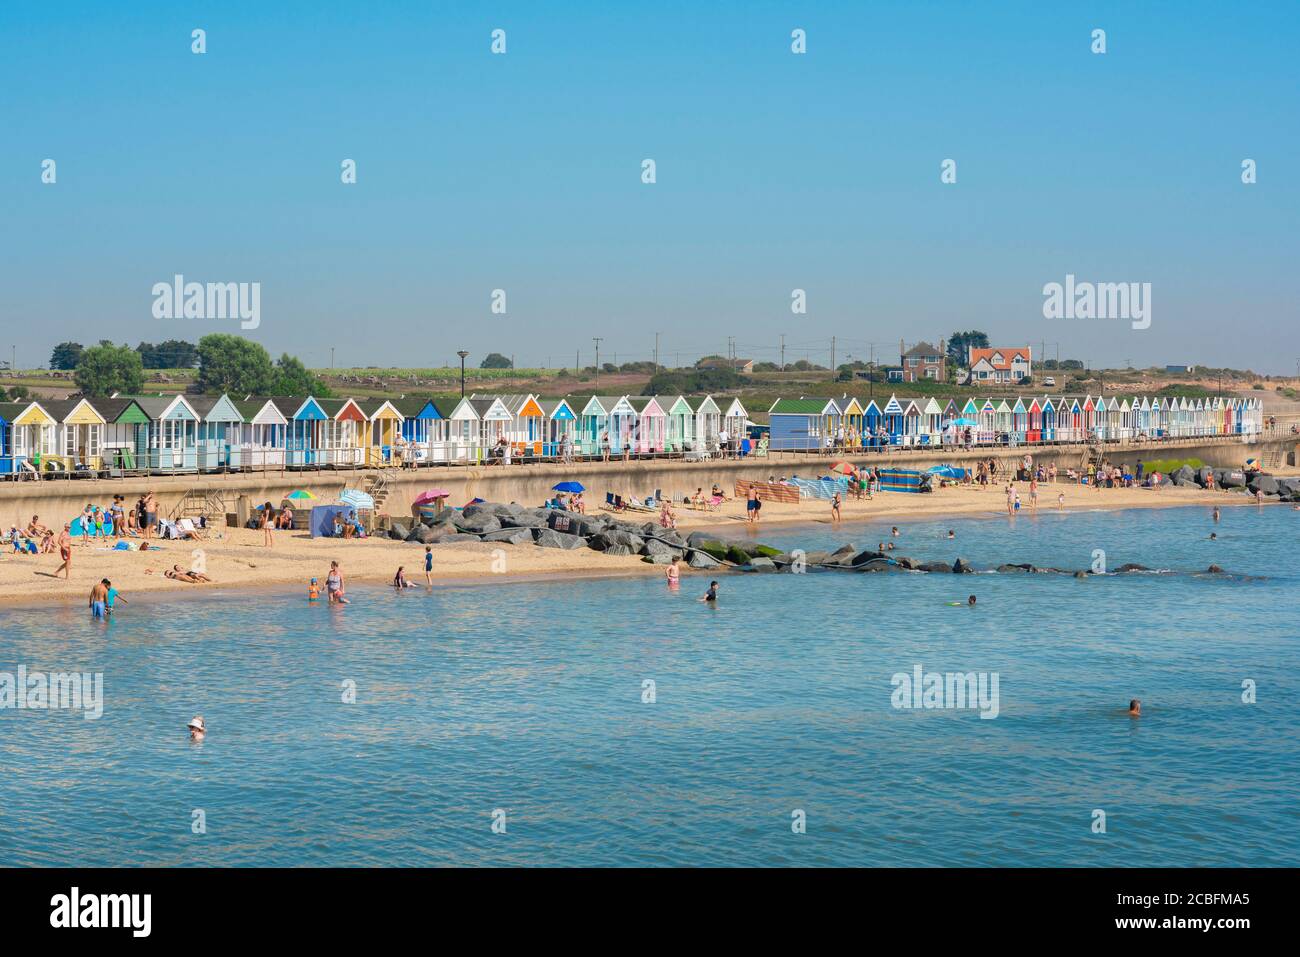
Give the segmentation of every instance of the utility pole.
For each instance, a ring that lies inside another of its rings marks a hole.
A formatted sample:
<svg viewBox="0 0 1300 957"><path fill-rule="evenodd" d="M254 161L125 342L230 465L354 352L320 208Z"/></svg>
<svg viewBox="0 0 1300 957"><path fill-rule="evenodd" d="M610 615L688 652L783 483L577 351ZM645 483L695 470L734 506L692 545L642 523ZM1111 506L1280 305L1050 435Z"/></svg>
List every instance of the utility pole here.
<svg viewBox="0 0 1300 957"><path fill-rule="evenodd" d="M785 370L785 334L781 334L780 339L781 340L780 347L780 368L783 373Z"/></svg>
<svg viewBox="0 0 1300 957"><path fill-rule="evenodd" d="M834 374L836 367L835 361L836 343L836 337L833 335L831 339L831 357L830 368L832 372L832 378L834 378Z"/></svg>
<svg viewBox="0 0 1300 957"><path fill-rule="evenodd" d="M600 365L599 358L599 347L602 340L601 337L592 337L595 344L595 386L598 395Z"/></svg>
<svg viewBox="0 0 1300 957"><path fill-rule="evenodd" d="M332 371L335 366L335 347L332 346L330 350L331 356L330 367Z"/></svg>
<svg viewBox="0 0 1300 957"><path fill-rule="evenodd" d="M659 370L659 346L661 333L656 331L655 336L654 361L654 367L656 374Z"/></svg>
<svg viewBox="0 0 1300 957"><path fill-rule="evenodd" d="M874 379L875 369L874 350L875 342L869 343L870 351L870 360L868 366L869 398L874 397Z"/></svg>

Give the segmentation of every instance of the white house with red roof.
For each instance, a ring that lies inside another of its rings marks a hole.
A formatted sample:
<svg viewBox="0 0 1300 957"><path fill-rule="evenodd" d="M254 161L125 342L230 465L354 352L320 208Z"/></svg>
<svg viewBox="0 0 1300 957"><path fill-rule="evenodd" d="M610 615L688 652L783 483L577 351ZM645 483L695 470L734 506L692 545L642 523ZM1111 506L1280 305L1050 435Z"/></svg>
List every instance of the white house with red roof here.
<svg viewBox="0 0 1300 957"><path fill-rule="evenodd" d="M970 383L1016 383L1032 375L1031 349L1027 347L1010 349L1002 348L970 348Z"/></svg>

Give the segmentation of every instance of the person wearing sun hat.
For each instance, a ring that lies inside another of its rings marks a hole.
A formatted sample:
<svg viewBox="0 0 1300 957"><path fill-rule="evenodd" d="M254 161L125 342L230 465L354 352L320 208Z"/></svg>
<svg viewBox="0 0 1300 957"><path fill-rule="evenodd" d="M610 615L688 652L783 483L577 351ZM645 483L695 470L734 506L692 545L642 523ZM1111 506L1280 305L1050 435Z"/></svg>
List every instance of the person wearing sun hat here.
<svg viewBox="0 0 1300 957"><path fill-rule="evenodd" d="M189 731L191 741L200 741L204 739L206 732L205 722L202 716L197 716L189 722L187 726Z"/></svg>

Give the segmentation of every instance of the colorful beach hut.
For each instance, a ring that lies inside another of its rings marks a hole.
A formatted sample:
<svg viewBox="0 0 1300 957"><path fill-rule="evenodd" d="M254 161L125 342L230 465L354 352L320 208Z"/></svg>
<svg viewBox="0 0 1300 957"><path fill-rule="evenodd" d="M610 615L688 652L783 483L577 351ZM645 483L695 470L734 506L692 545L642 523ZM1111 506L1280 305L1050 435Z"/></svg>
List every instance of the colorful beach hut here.
<svg viewBox="0 0 1300 957"><path fill-rule="evenodd" d="M688 451L703 451L716 447L721 425L722 412L716 401L709 395L688 397L688 401L695 413L694 434L690 441L691 447Z"/></svg>
<svg viewBox="0 0 1300 957"><path fill-rule="evenodd" d="M413 451L416 463L445 461L448 423L445 415L433 398L403 398L392 400L393 405L402 416L401 436Z"/></svg>
<svg viewBox="0 0 1300 957"><path fill-rule="evenodd" d="M0 475L9 476L20 472L25 457L20 458L16 453L13 420L27 408L27 403L19 402L0 402Z"/></svg>
<svg viewBox="0 0 1300 957"><path fill-rule="evenodd" d="M747 425L749 418L746 410L739 398L734 398L726 404L725 409L722 413L722 426L733 442L737 442L745 437ZM837 416L837 428L839 423Z"/></svg>
<svg viewBox="0 0 1300 957"><path fill-rule="evenodd" d="M319 455L323 445L325 428L324 424L330 417L313 396L301 397L273 397L273 401L288 422L288 428L285 445L286 458L285 465L289 468L320 468L324 463Z"/></svg>
<svg viewBox="0 0 1300 957"><path fill-rule="evenodd" d="M241 438L244 418L227 394L217 396L194 396L188 400L198 415L196 446L196 461L199 471L223 471L241 468Z"/></svg>
<svg viewBox="0 0 1300 957"><path fill-rule="evenodd" d="M601 397L593 395L587 399L580 412L577 428L578 447L581 453L588 456L600 456L602 439L608 431L608 421L609 409Z"/></svg>
<svg viewBox="0 0 1300 957"><path fill-rule="evenodd" d="M769 448L776 450L819 451L827 448L827 438L833 435L839 416L839 409L833 400L821 398L800 398L796 399L777 399L769 410Z"/></svg>
<svg viewBox="0 0 1300 957"><path fill-rule="evenodd" d="M136 396L136 401L149 416L148 445L138 464L149 471L168 473L197 471L197 437L198 413L184 396Z"/></svg>
<svg viewBox="0 0 1300 957"><path fill-rule="evenodd" d="M315 399L315 404L325 415L324 420L319 420L315 428L314 464L322 467L353 468L366 465L366 438L368 431L367 417L359 402L351 398Z"/></svg>
<svg viewBox="0 0 1300 957"><path fill-rule="evenodd" d="M665 448L667 425L666 413L653 396L627 397L627 401L635 411L637 415L633 441L633 451L646 454L663 452Z"/></svg>
<svg viewBox="0 0 1300 957"><path fill-rule="evenodd" d="M367 426L363 441L366 452L366 466L371 467L381 467L390 463L392 459L392 449L401 435L403 417L390 400L371 399L358 402L367 419Z"/></svg>
<svg viewBox="0 0 1300 957"><path fill-rule="evenodd" d="M43 472L62 467L59 463L49 461L58 451L59 425L55 417L46 410L40 402L30 401L16 404L22 407L13 412L10 422L12 455L16 468L28 468Z"/></svg>
<svg viewBox="0 0 1300 957"><path fill-rule="evenodd" d="M1029 422L1028 409L1023 401L1023 397L1018 396L1015 403L1011 409L1011 441L1018 444L1028 442Z"/></svg>
<svg viewBox="0 0 1300 957"><path fill-rule="evenodd" d="M240 439L240 459L242 468L254 470L282 469L286 460L286 439L288 431L288 420L272 399L248 397L242 400L235 400L234 405L243 418Z"/></svg>
<svg viewBox="0 0 1300 957"><path fill-rule="evenodd" d="M887 437L884 433L883 422L883 413L872 397L863 408L864 445L868 447L875 447L883 443Z"/></svg>
<svg viewBox="0 0 1300 957"><path fill-rule="evenodd" d="M545 434L543 452L545 456L554 457L560 454L563 440L567 438L570 452L576 452L576 432L577 416L571 405L564 399L537 401L545 416Z"/></svg>
<svg viewBox="0 0 1300 957"><path fill-rule="evenodd" d="M922 409L921 438L923 444L939 444L943 430L944 413L943 409L935 398L930 396Z"/></svg>

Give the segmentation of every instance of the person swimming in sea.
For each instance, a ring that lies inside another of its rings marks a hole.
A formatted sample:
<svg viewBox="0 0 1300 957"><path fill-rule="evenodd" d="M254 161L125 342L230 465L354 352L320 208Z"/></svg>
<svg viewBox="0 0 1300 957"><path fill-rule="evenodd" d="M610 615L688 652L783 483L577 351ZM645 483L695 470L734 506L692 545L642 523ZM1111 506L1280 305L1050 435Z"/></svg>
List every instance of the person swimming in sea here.
<svg viewBox="0 0 1300 957"><path fill-rule="evenodd" d="M710 582L709 586L704 597L698 601L712 604L717 602L719 583L715 580Z"/></svg>
<svg viewBox="0 0 1300 957"><path fill-rule="evenodd" d="M1213 541L1217 540L1217 533L1211 532L1208 539Z"/></svg>
<svg viewBox="0 0 1300 957"><path fill-rule="evenodd" d="M947 539L955 539L955 531L951 529L947 533Z"/></svg>
<svg viewBox="0 0 1300 957"><path fill-rule="evenodd" d="M666 568L666 578L667 584L671 587L676 587L679 583L679 566L680 558L674 557Z"/></svg>
<svg viewBox="0 0 1300 957"><path fill-rule="evenodd" d="M953 607L960 607L964 606L969 607L974 607L976 604L976 596L971 594L965 602L957 601L951 601L944 603L947 605Z"/></svg>
<svg viewBox="0 0 1300 957"><path fill-rule="evenodd" d="M1139 699L1132 699L1129 704L1128 715L1132 717L1139 717L1141 714L1141 704Z"/></svg>
<svg viewBox="0 0 1300 957"><path fill-rule="evenodd" d="M1220 520L1220 510L1218 506L1215 506L1212 513L1212 518L1214 522L1218 523Z"/></svg>
<svg viewBox="0 0 1300 957"><path fill-rule="evenodd" d="M200 742L204 740L206 735L206 729L204 720L201 716L197 716L189 722L187 726L189 733L190 740L194 742Z"/></svg>

